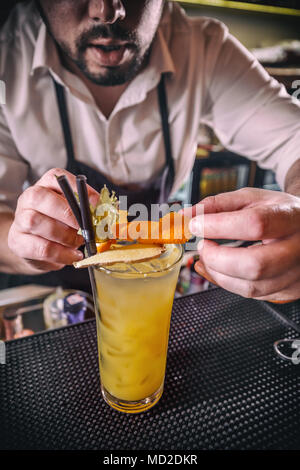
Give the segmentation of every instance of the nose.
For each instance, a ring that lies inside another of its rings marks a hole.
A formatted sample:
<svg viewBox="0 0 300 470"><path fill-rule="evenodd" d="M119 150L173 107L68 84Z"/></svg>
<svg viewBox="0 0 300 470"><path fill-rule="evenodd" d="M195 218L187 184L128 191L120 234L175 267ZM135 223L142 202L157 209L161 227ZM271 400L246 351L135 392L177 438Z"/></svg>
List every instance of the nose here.
<svg viewBox="0 0 300 470"><path fill-rule="evenodd" d="M90 0L89 5L89 17L95 21L98 21L104 24L114 24L117 20L121 20L125 18L126 14L124 6L122 0Z"/></svg>

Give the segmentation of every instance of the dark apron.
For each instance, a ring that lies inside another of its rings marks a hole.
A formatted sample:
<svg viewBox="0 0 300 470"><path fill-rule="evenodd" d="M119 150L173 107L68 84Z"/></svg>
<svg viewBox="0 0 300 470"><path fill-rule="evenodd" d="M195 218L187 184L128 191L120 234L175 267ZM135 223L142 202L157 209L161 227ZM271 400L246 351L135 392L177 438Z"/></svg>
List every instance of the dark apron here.
<svg viewBox="0 0 300 470"><path fill-rule="evenodd" d="M151 204L160 203L166 203L173 185L175 172L172 154L168 116L168 111L167 98L165 88L165 77L163 74L157 89L158 93L158 101L161 117L166 159L165 165L157 177L153 180L144 183L140 190L127 189L121 186L117 186L110 181L101 173L82 162L76 161L74 150L65 96L65 92L64 87L54 81L54 83L67 154L67 164L66 169L73 174L84 174L87 178L88 184L99 192L105 184L110 191L114 190L117 196L127 196L128 206L135 203L144 203L149 209ZM90 283L87 269L77 270L71 266L67 266L61 270L35 276L19 275L3 275L5 285L2 288L34 283L37 284L53 286L61 286L66 289L79 289L84 291L91 292Z"/></svg>

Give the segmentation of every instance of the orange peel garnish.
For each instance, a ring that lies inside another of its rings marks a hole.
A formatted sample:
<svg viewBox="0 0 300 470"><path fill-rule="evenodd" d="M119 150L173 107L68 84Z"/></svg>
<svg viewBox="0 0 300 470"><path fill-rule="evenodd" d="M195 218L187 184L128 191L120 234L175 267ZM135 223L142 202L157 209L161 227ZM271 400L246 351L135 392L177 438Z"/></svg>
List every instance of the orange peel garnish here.
<svg viewBox="0 0 300 470"><path fill-rule="evenodd" d="M188 225L190 219L189 219L181 214L175 212L171 212L163 217L158 221L134 221L127 223L116 223L112 228L113 235L116 239L128 241L138 241L139 243L166 244L184 244L193 236L189 230Z"/></svg>

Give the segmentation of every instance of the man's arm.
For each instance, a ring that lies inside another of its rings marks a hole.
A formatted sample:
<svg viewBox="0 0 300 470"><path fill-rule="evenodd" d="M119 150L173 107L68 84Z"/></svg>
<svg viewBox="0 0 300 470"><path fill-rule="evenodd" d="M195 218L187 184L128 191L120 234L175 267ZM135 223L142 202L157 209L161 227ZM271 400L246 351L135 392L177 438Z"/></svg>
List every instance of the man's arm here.
<svg viewBox="0 0 300 470"><path fill-rule="evenodd" d="M8 273L17 273L23 271L18 271L19 268L24 267L22 262L8 247L8 233L14 219L14 212L18 197L22 192L24 183L27 179L28 170L28 166L25 161L20 155L16 146L11 132L8 125L5 113L5 104L0 107L0 271Z"/></svg>
<svg viewBox="0 0 300 470"><path fill-rule="evenodd" d="M22 193L23 185L27 178L28 166L19 154L5 117L5 106L0 106L0 199L1 203L0 208L0 271L5 273L16 274L22 273L27 274L39 274L39 271L33 270L26 261L15 254L8 246L8 235L14 220L14 212L19 194Z"/></svg>
<svg viewBox="0 0 300 470"><path fill-rule="evenodd" d="M83 244L83 238L77 235L78 225L57 183L55 175L66 174L72 187L76 190L75 176L63 170L54 168L43 175L41 179L24 191L24 184L27 180L30 161L28 162L20 155L9 128L5 113L5 107L0 107L0 271L13 274L23 274L34 275L60 269L81 259L83 254L76 249ZM89 194L95 203L100 195L89 187Z"/></svg>
<svg viewBox="0 0 300 470"><path fill-rule="evenodd" d="M299 102L288 95L285 89L268 76L266 72L240 44L229 35L224 34L223 41L211 76L206 109L207 113L205 122L213 128L225 147L234 152L256 161L263 168L268 168L276 172L277 181L285 192L271 191L254 188L247 188L206 198L200 204L204 206L204 228L202 217L193 217L190 226L191 233L200 236L204 233L205 238L198 246L200 258L195 267L198 272L225 289L243 296L272 301L283 302L291 301L300 297L300 164L299 156L300 136L300 109ZM235 248L217 244L213 239L235 239L262 242L249 247ZM185 210L188 216L196 216L195 208Z"/></svg>

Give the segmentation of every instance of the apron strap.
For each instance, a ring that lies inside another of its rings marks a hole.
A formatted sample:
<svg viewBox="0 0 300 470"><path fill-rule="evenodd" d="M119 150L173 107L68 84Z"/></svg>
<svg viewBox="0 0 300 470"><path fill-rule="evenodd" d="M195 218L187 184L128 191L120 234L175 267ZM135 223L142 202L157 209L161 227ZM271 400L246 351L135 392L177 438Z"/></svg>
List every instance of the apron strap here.
<svg viewBox="0 0 300 470"><path fill-rule="evenodd" d="M161 184L160 199L159 203L167 202L167 200L172 188L175 176L174 161L173 161L168 114L168 107L165 83L165 77L163 73L158 86L158 97L162 126L165 150L166 166L164 170ZM74 162L75 162L75 156L71 132L64 87L53 79L60 116L66 149L68 162L68 166Z"/></svg>
<svg viewBox="0 0 300 470"><path fill-rule="evenodd" d="M75 161L75 156L72 137L70 126L70 124L67 107L64 87L57 82L53 79L59 111L61 123L63 131L68 162L68 166Z"/></svg>
<svg viewBox="0 0 300 470"><path fill-rule="evenodd" d="M173 156L171 142L169 120L168 106L166 90L165 81L165 74L162 74L161 79L158 86L158 94L160 113L161 117L163 134L165 150L166 166L162 179L160 203L166 202L171 192L175 177L175 173Z"/></svg>

